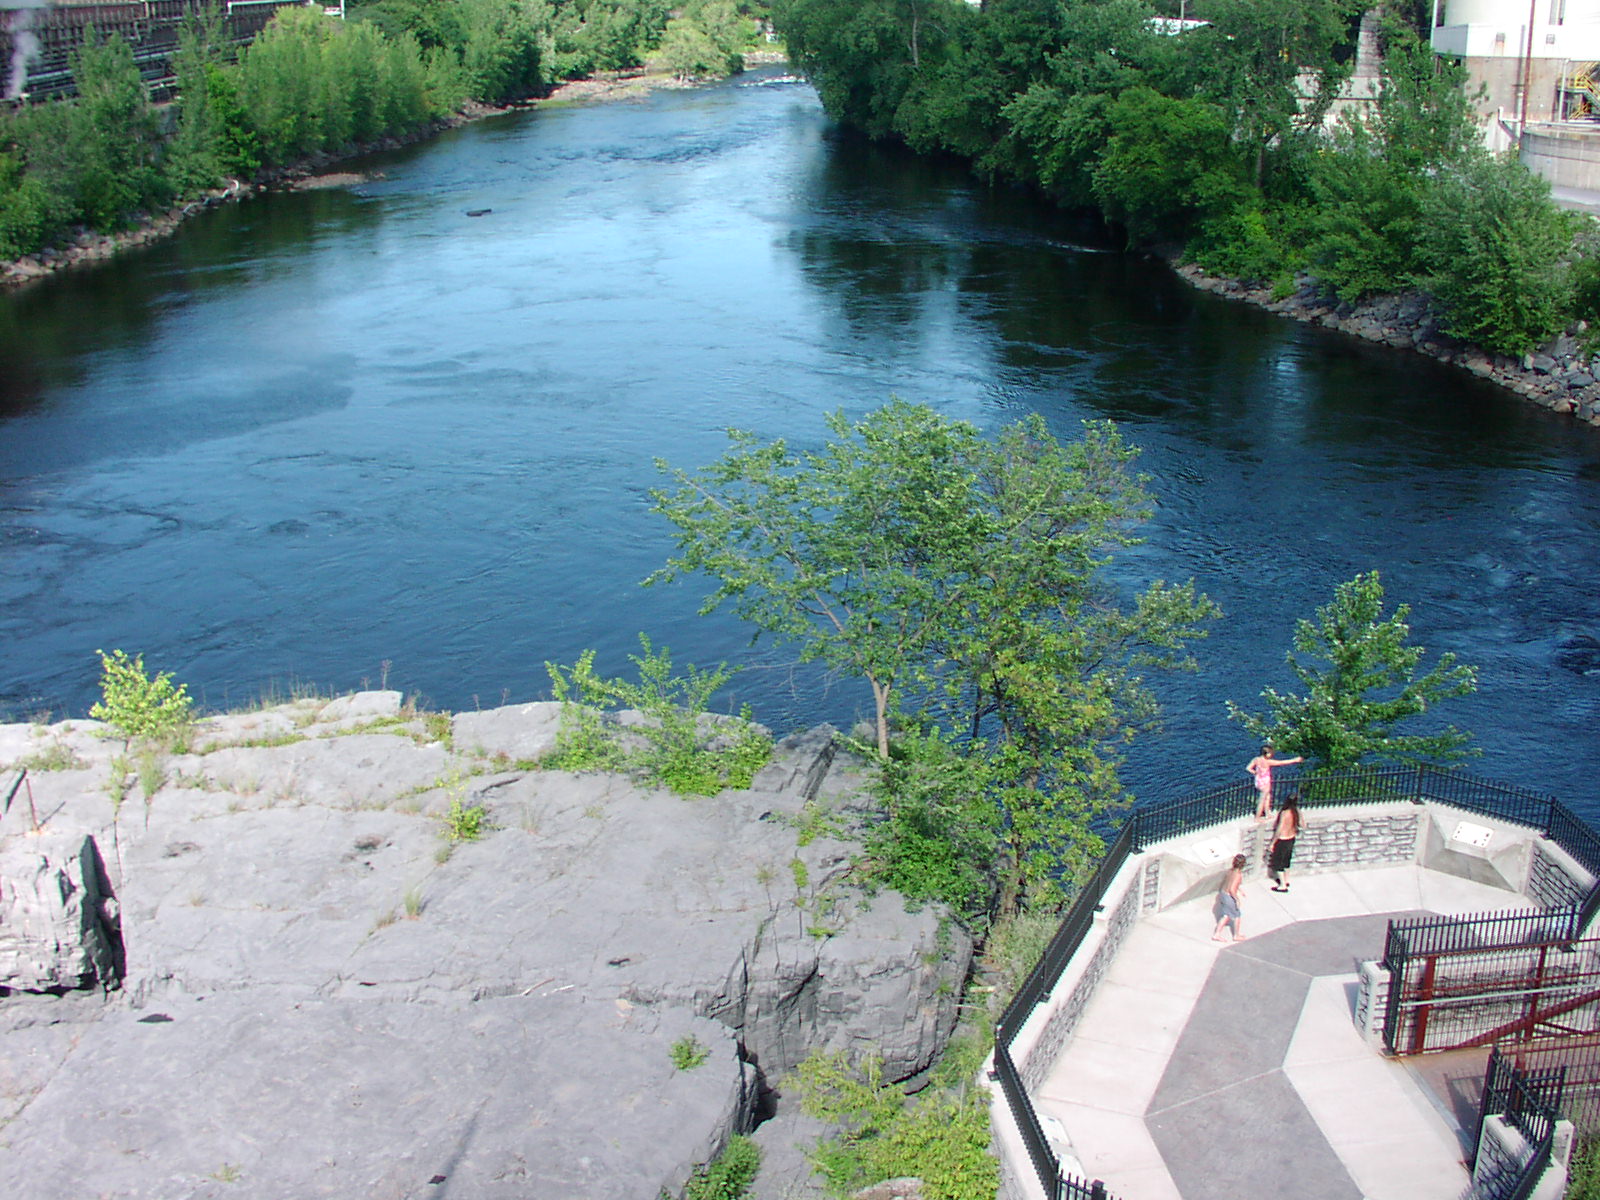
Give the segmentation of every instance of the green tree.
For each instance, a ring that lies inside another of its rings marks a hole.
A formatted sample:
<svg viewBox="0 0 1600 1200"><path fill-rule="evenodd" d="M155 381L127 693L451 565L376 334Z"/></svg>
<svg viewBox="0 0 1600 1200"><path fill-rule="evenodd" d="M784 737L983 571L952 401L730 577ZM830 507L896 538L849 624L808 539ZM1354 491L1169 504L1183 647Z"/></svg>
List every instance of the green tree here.
<svg viewBox="0 0 1600 1200"><path fill-rule="evenodd" d="M878 846L887 862L923 856L942 823L980 858L996 859L1002 909L1015 908L1029 892L1051 892L1057 877L1098 845L1087 826L1098 812L1124 799L1118 776L1120 748L1157 715L1144 672L1192 665L1185 648L1216 608L1191 585L1153 584L1127 607L1099 575L1115 550L1137 541L1130 528L1148 513L1148 496L1130 467L1135 455L1109 423L1089 423L1081 440L1062 447L1038 416L1010 427L991 440L924 407L896 401L854 425L838 414L829 419L834 441L806 456L740 433L721 462L693 475L675 471L676 492L656 491L656 507L678 527L677 553L652 580L703 571L718 584L703 609L726 602L761 630L798 645L802 662L818 660L866 680L873 694L877 753L891 758L891 718L899 712L923 731L907 742L929 748L958 743L970 765L933 771L935 779L891 811L893 846ZM974 825L970 807L949 788L978 788L985 799L987 829ZM952 860L929 870L967 890L969 868Z"/></svg>
<svg viewBox="0 0 1600 1200"><path fill-rule="evenodd" d="M1518 356L1561 330L1572 305L1572 291L1566 259L1571 250L1577 220L1552 203L1549 183L1528 171L1513 154L1476 159L1434 180L1423 203L1425 287L1444 309L1444 328L1453 335L1499 353Z"/></svg>
<svg viewBox="0 0 1600 1200"><path fill-rule="evenodd" d="M145 739L155 742L170 741L180 736L193 719L193 705L185 685L173 685L171 672L161 672L152 678L146 672L141 655L131 658L121 649L108 654L97 650L102 666L101 688L102 698L91 707L90 715L111 725L128 742Z"/></svg>
<svg viewBox="0 0 1600 1200"><path fill-rule="evenodd" d="M240 100L260 140L266 162L280 163L322 147L321 47L332 25L317 8L284 8L240 56Z"/></svg>
<svg viewBox="0 0 1600 1200"><path fill-rule="evenodd" d="M1340 770L1375 761L1456 761L1470 753L1470 735L1451 726L1429 733L1398 733L1395 726L1424 714L1441 701L1476 691L1476 672L1449 653L1441 655L1429 671L1420 671L1427 650L1410 643L1409 606L1402 604L1386 616L1380 574L1374 570L1337 586L1333 601L1317 610L1314 620L1299 620L1287 661L1304 692L1281 694L1269 687L1261 693L1267 712L1253 715L1228 701L1229 716L1279 750L1306 756L1325 769Z"/></svg>
<svg viewBox="0 0 1600 1200"><path fill-rule="evenodd" d="M1316 203L1310 214L1309 262L1319 279L1343 300L1352 301L1410 285L1422 271L1423 205L1437 177L1482 157L1481 139L1466 91L1463 68L1440 59L1410 31L1392 24L1388 26L1382 80L1374 111L1364 120L1346 118L1327 142L1309 140L1304 148L1309 189Z"/></svg>
<svg viewBox="0 0 1600 1200"><path fill-rule="evenodd" d="M891 135L897 111L915 72L922 69L923 56L935 52L959 0L775 0L772 10L775 25L784 36L791 60L811 79L828 114L878 137Z"/></svg>
<svg viewBox="0 0 1600 1200"><path fill-rule="evenodd" d="M940 628L952 548L970 545L977 517L968 505L972 480L968 464L979 440L971 426L945 420L928 408L896 401L854 425L840 412L827 419L834 438L822 451L796 455L782 440L764 445L750 432L730 431L731 448L718 463L692 474L658 463L677 482L676 491L654 490L655 508L677 527L677 553L648 583L702 571L719 585L701 608L708 612L725 602L760 630L800 647L800 661L817 661L866 679L872 690L878 754L888 757L890 717L902 676L925 657Z"/></svg>
<svg viewBox="0 0 1600 1200"><path fill-rule="evenodd" d="M750 43L754 32L754 24L741 15L732 0L693 0L667 23L659 50L660 61L680 79L737 74L745 69L743 53Z"/></svg>
<svg viewBox="0 0 1600 1200"><path fill-rule="evenodd" d="M1122 749L1157 720L1160 711L1146 673L1194 668L1187 648L1219 610L1192 585L1155 581L1128 602L1101 577L1117 551L1139 543L1132 529L1149 515L1150 496L1132 466L1137 456L1110 422L1087 422L1080 440L1061 446L1037 416L1006 428L976 454L975 532L953 557L956 582L943 599L937 669L918 671L924 683L942 683L943 704L932 698L923 710L938 726L970 730L969 753L985 758L1000 847L996 865L1001 912L1015 911L1029 894L1057 895L1060 875L1070 875L1100 848L1089 826L1099 813L1125 800L1119 776Z"/></svg>
<svg viewBox="0 0 1600 1200"><path fill-rule="evenodd" d="M1285 146L1297 130L1318 128L1349 67L1340 54L1353 40L1353 19L1367 6L1360 0L1210 0L1204 11L1210 25L1183 36L1192 53L1180 60L1180 77L1186 74L1196 96L1227 108L1231 119L1231 133L1250 158L1256 187L1264 186L1269 152L1274 145ZM1303 97L1301 79L1311 77L1311 103Z"/></svg>
<svg viewBox="0 0 1600 1200"><path fill-rule="evenodd" d="M91 31L80 50L70 60L79 97L68 109L71 115L67 153L74 166L76 207L89 224L104 231L122 225L134 211L169 194L157 165L161 151L156 114L138 70L131 46L118 35L101 42Z"/></svg>
<svg viewBox="0 0 1600 1200"><path fill-rule="evenodd" d="M1219 108L1201 100L1168 98L1143 85L1124 91L1110 107L1106 119L1110 135L1091 173L1093 191L1106 215L1126 226L1131 241L1165 237L1181 239L1188 234L1192 222L1209 212L1233 209L1246 192L1227 119Z"/></svg>

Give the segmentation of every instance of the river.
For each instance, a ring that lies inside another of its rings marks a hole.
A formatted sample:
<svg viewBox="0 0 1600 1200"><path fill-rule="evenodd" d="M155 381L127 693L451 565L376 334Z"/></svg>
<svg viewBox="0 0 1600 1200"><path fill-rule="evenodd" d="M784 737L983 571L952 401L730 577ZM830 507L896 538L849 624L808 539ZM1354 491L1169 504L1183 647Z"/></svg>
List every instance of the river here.
<svg viewBox="0 0 1600 1200"><path fill-rule="evenodd" d="M1571 653L1600 632L1600 434L1439 365L1192 292L1159 263L1123 255L1028 195L976 185L958 168L867 145L828 126L810 89L766 74L632 102L507 114L356 165L371 178L352 188L271 195L204 214L167 243L0 298L0 705L9 719L83 714L95 696L96 648L139 651L217 709L308 686L334 691L388 683L450 710L548 696L545 665L596 647L603 672L621 673L642 629L679 660L747 666L733 692L779 731L871 712L865 685L805 671L727 617L697 617L700 586L636 587L670 550L669 526L648 511L656 456L690 467L717 457L730 424L814 445L830 410L861 414L895 394L992 428L1037 411L1065 438L1086 418L1114 417L1137 446L1160 508L1118 578L1195 578L1228 614L1201 646L1202 673L1159 681L1167 729L1135 750L1127 778L1149 799L1238 773L1255 748L1222 707L1292 683L1282 662L1294 625L1358 571L1379 568L1392 598L1411 603L1416 640L1479 666L1481 691L1452 709L1486 751L1474 771L1554 792L1600 818L1600 657Z"/></svg>

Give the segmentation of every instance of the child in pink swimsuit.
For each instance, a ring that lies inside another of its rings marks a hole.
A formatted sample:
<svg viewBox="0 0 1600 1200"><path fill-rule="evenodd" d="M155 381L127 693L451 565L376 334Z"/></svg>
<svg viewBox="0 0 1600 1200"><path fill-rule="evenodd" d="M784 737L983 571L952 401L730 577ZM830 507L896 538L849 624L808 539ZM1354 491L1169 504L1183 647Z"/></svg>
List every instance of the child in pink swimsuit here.
<svg viewBox="0 0 1600 1200"><path fill-rule="evenodd" d="M1246 771L1254 777L1257 794L1256 818L1264 821L1270 818L1272 811L1272 767L1301 763L1304 759L1300 756L1281 759L1272 758L1272 748L1270 744L1262 746L1261 753L1247 764Z"/></svg>

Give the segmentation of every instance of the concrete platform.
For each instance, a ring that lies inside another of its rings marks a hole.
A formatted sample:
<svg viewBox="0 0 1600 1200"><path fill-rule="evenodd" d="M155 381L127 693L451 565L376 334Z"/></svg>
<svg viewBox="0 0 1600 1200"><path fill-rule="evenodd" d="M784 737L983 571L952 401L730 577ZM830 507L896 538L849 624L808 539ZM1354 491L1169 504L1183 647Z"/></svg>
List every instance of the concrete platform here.
<svg viewBox="0 0 1600 1200"><path fill-rule="evenodd" d="M1423 1073L1381 1056L1364 1041L1353 1022L1358 962L1380 957L1388 919L1421 913L1462 914L1528 906L1523 896L1410 865L1295 877L1289 893L1273 893L1262 879L1246 883L1243 941L1214 943L1214 898L1189 900L1137 924L1034 1101L1042 1117L1055 1118L1088 1177L1102 1179L1119 1200L1455 1200L1469 1184L1461 1122L1450 1097L1429 1092Z"/></svg>

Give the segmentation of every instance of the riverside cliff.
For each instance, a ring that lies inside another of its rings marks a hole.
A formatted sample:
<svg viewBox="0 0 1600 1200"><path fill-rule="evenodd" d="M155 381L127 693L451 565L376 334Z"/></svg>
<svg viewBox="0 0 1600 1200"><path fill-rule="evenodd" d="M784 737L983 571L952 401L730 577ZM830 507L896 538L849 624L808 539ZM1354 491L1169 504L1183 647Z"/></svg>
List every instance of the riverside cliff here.
<svg viewBox="0 0 1600 1200"><path fill-rule="evenodd" d="M971 944L935 911L912 912L892 893L866 898L848 886L849 846L820 832L819 813L849 821L864 778L826 727L784 741L749 789L686 800L615 775L542 771L534 763L553 743L560 706L534 703L444 718L409 713L397 692L372 692L202 720L189 753L145 766L119 805L106 788L117 743L95 722L0 726L0 763L31 767L0 820L0 1130L11 1194L23 1197L639 1197L678 1196L691 1170L770 1108L781 1076L815 1048L883 1053L888 1077L908 1078L929 1066L952 1028ZM489 827L478 841L448 838L451 805L483 806Z"/></svg>

